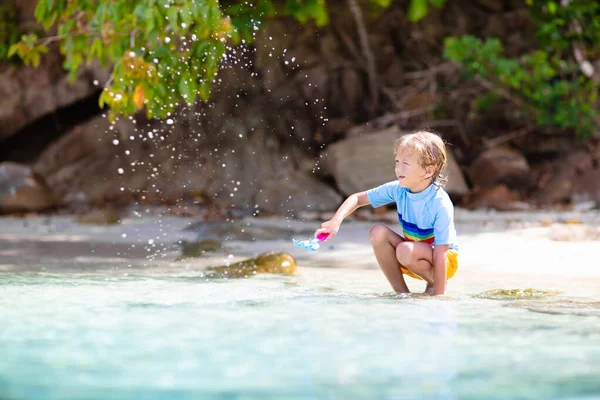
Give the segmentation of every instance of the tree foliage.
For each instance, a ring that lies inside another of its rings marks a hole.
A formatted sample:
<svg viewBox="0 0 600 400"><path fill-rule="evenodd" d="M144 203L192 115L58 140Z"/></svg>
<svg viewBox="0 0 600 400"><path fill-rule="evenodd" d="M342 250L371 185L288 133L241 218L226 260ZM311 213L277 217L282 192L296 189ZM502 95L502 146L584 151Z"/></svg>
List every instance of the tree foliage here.
<svg viewBox="0 0 600 400"><path fill-rule="evenodd" d="M495 38L483 40L470 36L445 39L445 55L448 59L462 63L469 75L490 83L491 91L482 100L489 104L490 99L508 99L516 105L520 113L531 116L538 125L573 129L582 137L590 137L597 128L599 114L597 105L599 84L598 75L590 61L600 59L600 3L593 1L572 1L562 5L554 1L529 0L528 4L537 25L537 37L541 48L515 59L505 56L502 42Z"/></svg>
<svg viewBox="0 0 600 400"><path fill-rule="evenodd" d="M167 117L182 102L193 103L197 98L207 101L228 45L251 42L266 19L284 15L292 16L301 22L322 26L329 23L328 1L323 0L203 0L39 0L34 14L46 31L57 31L54 36L20 32L15 24L8 23L0 35L0 60L17 55L27 64L39 65L41 54L47 51L50 43L57 41L64 56L64 67L74 80L82 66L96 60L112 70L112 78L101 93L100 104L109 106L111 115L129 115L145 107L148 117ZM597 127L598 115L597 98L599 73L594 74L593 61L600 58L600 5L596 0L526 0L537 27L539 49L516 58L506 57L501 39L482 40L471 36L447 39L445 43L445 57L463 64L467 73L489 84L490 91L478 104L488 104L500 98L511 99L520 115L529 115L539 124L573 129L583 136L589 136ZM408 15L413 22L424 18L432 7L442 8L446 0L409 0ZM14 21L14 10L4 7L0 11L0 21ZM392 0L368 0L372 10L389 6Z"/></svg>
<svg viewBox="0 0 600 400"><path fill-rule="evenodd" d="M48 31L55 26L57 31L55 36L40 37L35 33L24 34L18 43L13 42L6 56L18 55L25 63L37 66L40 61L40 55L48 50L48 45L57 40L60 44L60 50L65 56L64 67L69 73L71 79L75 79L82 65L98 60L103 66L112 68L112 79L101 94L100 106L108 105L112 116L132 114L145 107L148 117L166 117L182 102L193 103L197 97L205 101L209 98L211 90L227 45L251 42L265 19L279 15L291 15L301 22L313 21L318 27L330 22L326 0L287 0L282 3L266 0L243 1L193 0L39 0L35 12L36 19ZM370 0L372 7L387 7L391 0ZM444 0L428 0L433 4Z"/></svg>
<svg viewBox="0 0 600 400"><path fill-rule="evenodd" d="M11 45L19 41L22 34L23 34L16 23L16 11L14 5L10 4L5 5L0 7L0 21L2 24L2 28L0 31L0 60L4 60L9 59L9 52Z"/></svg>

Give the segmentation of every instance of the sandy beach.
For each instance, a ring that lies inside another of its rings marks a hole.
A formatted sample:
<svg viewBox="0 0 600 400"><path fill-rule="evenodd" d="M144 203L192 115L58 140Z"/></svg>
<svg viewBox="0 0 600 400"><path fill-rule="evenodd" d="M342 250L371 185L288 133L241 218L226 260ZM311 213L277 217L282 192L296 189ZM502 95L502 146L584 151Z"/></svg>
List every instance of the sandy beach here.
<svg viewBox="0 0 600 400"><path fill-rule="evenodd" d="M102 259L108 270L121 271L137 267L152 267L158 272L200 271L207 266L221 265L257 255L270 250L290 252L297 258L298 274L305 275L318 268L331 270L328 274L344 274L355 269L380 281L382 290L390 290L377 265L368 240L369 229L377 223L396 228L393 211L382 215L364 213L347 219L334 239L325 243L318 251L312 252L292 246L291 238L307 239L320 224L319 220L295 220L275 217L251 218L222 223L220 228L235 234L221 238L224 248L205 257L175 262L180 253L177 242L181 240L194 241L202 238L199 228L205 224L197 218L162 215L160 209L144 210L132 210L119 224L107 226L81 225L69 216L25 218L3 217L0 221L0 271L24 271L38 268L39 260L47 260L45 268L60 270L75 265L82 267L88 262L95 264ZM448 294L481 292L485 290L519 288L556 289L600 299L600 268L594 257L600 238L600 212L518 212L506 213L457 209L455 219L460 242L459 271L449 283ZM407 279L412 290L421 291L422 282Z"/></svg>

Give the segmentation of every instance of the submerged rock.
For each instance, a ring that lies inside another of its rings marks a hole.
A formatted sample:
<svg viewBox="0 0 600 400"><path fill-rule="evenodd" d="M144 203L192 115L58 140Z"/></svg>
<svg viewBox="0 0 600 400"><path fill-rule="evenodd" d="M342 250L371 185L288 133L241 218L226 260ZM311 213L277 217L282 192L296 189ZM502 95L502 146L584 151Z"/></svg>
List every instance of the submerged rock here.
<svg viewBox="0 0 600 400"><path fill-rule="evenodd" d="M487 291L473 296L479 298L486 299L503 300L517 298L540 298L544 297L555 296L563 293L563 292L556 290L537 289L531 288L525 289L498 289Z"/></svg>
<svg viewBox="0 0 600 400"><path fill-rule="evenodd" d="M119 214L115 211L111 209L97 209L81 215L77 217L77 222L81 224L100 225L111 225L116 224L120 222L120 218Z"/></svg>
<svg viewBox="0 0 600 400"><path fill-rule="evenodd" d="M261 254L257 257L234 263L228 266L210 267L207 270L207 275L210 276L228 278L244 278L259 274L263 274L267 273L274 274L293 275L296 270L296 262L293 256L287 253L282 253L269 252Z"/></svg>
<svg viewBox="0 0 600 400"><path fill-rule="evenodd" d="M176 260L180 260L188 258L193 258L202 257L205 253L210 252L215 252L221 250L223 247L221 243L215 240L203 240L196 242L189 242L185 240L180 241L181 252L181 256Z"/></svg>
<svg viewBox="0 0 600 400"><path fill-rule="evenodd" d="M56 204L53 193L43 177L27 166L11 162L0 163L0 214L40 211L54 207Z"/></svg>

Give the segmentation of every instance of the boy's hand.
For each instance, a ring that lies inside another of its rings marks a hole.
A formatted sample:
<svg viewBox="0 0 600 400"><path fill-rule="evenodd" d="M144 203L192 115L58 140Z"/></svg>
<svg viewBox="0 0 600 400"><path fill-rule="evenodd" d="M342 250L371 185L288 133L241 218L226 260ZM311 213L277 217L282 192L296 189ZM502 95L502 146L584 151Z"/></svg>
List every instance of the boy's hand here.
<svg viewBox="0 0 600 400"><path fill-rule="evenodd" d="M326 241L332 239L337 233L339 231L340 223L334 220L330 220L323 223L322 223L320 228L316 230L314 235L316 238L319 234L323 233L327 233L330 235L324 240Z"/></svg>

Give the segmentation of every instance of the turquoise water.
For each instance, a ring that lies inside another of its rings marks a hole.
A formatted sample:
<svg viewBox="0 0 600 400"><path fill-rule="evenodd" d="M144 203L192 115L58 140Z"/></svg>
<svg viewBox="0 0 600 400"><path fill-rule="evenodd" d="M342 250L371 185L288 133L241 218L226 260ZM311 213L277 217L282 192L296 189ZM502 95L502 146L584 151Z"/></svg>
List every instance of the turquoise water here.
<svg viewBox="0 0 600 400"><path fill-rule="evenodd" d="M206 280L196 271L164 264L159 268L136 268L125 271L99 265L84 270L0 272L0 399L410 399L600 399L600 303L594 298L567 293L523 298L484 294L458 281L447 298L393 295L378 271L300 267L297 277L263 276L240 280Z"/></svg>

